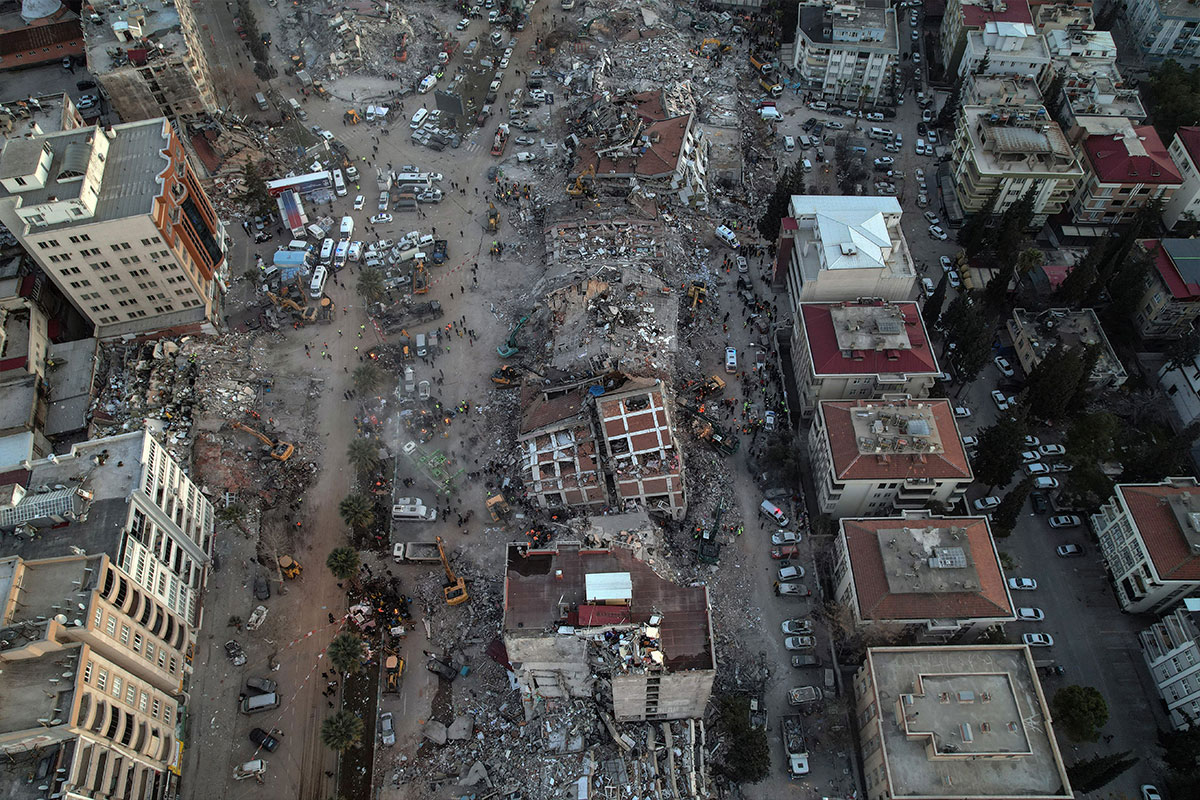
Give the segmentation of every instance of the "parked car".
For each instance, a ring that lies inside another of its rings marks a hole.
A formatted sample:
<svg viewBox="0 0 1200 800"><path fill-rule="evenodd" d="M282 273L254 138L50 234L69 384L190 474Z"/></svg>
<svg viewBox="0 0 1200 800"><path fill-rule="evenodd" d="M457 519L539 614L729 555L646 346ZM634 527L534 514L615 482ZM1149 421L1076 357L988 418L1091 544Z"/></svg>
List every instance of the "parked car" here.
<svg viewBox="0 0 1200 800"><path fill-rule="evenodd" d="M820 661L817 656L809 654L795 654L791 656L791 665L795 668L814 667L820 665Z"/></svg>
<svg viewBox="0 0 1200 800"><path fill-rule="evenodd" d="M931 225L939 225L940 221L939 217L931 211L924 211L923 215L927 222ZM945 258L944 256L941 258Z"/></svg>
<svg viewBox="0 0 1200 800"><path fill-rule="evenodd" d="M1056 548L1056 554L1060 557L1066 558L1073 557L1077 557L1083 555L1084 551L1083 547L1075 544L1068 544L1064 545L1061 545Z"/></svg>
<svg viewBox="0 0 1200 800"><path fill-rule="evenodd" d="M234 666L243 666L246 662L246 656L240 644L234 640L230 640L225 643L224 648L228 657Z"/></svg>
<svg viewBox="0 0 1200 800"><path fill-rule="evenodd" d="M1039 447L1039 451L1043 456L1050 457L1065 455L1066 451L1064 446L1056 444L1048 444Z"/></svg>
<svg viewBox="0 0 1200 800"><path fill-rule="evenodd" d="M1027 463L1023 465L1023 469L1026 474L1032 476L1049 474L1050 470L1045 464L1034 462L1036 463Z"/></svg>
<svg viewBox="0 0 1200 800"><path fill-rule="evenodd" d="M1064 463L1055 463L1051 465L1051 471L1055 473L1065 473L1070 472L1074 469L1072 465Z"/></svg>
<svg viewBox="0 0 1200 800"><path fill-rule="evenodd" d="M971 410L965 406L958 405L953 408L954 415L959 418L966 418L971 416Z"/></svg>
<svg viewBox="0 0 1200 800"><path fill-rule="evenodd" d="M1028 646L1053 646L1054 642L1052 637L1048 634L1042 633L1027 633L1022 635L1022 642Z"/></svg>
<svg viewBox="0 0 1200 800"><path fill-rule="evenodd" d="M994 509L1001 504L1001 499L994 496L987 496L974 501L974 506L977 511L986 512Z"/></svg>
<svg viewBox="0 0 1200 800"><path fill-rule="evenodd" d="M1006 377L1013 377L1015 373L1009 361L1003 357L999 356L994 358L994 363L998 370Z"/></svg>
<svg viewBox="0 0 1200 800"><path fill-rule="evenodd" d="M771 558L777 560L795 557L798 553L798 548L794 545L788 545L771 549L770 554Z"/></svg>
<svg viewBox="0 0 1200 800"><path fill-rule="evenodd" d="M256 574L253 580L253 593L255 598L259 600L266 600L270 598L270 587L266 577L261 574Z"/></svg>
<svg viewBox="0 0 1200 800"><path fill-rule="evenodd" d="M978 438L971 435L962 436L962 443L964 447L970 449L978 446Z"/></svg>
<svg viewBox="0 0 1200 800"><path fill-rule="evenodd" d="M1017 611L1016 615L1019 620L1026 621L1044 621L1044 613L1041 609L1034 607L1019 607Z"/></svg>
<svg viewBox="0 0 1200 800"><path fill-rule="evenodd" d="M370 218L370 222L373 224L389 223L393 221L392 214L384 212L375 215Z"/></svg>
<svg viewBox="0 0 1200 800"><path fill-rule="evenodd" d="M1035 450L1034 450L1020 452L1020 456L1024 464L1036 462L1040 459L1039 453Z"/></svg>
<svg viewBox="0 0 1200 800"><path fill-rule="evenodd" d="M794 545L801 541L801 534L789 531L779 531L771 535L771 541L773 545Z"/></svg>
<svg viewBox="0 0 1200 800"><path fill-rule="evenodd" d="M778 569L778 580L781 582L798 580L804 577L805 572L802 566L786 566Z"/></svg>
<svg viewBox="0 0 1200 800"><path fill-rule="evenodd" d="M392 712L384 712L380 717L381 742L383 746L389 747L395 745L395 731L393 723L393 716Z"/></svg>
<svg viewBox="0 0 1200 800"><path fill-rule="evenodd" d="M931 225L928 230L931 237L941 241L945 241L948 239L948 235L939 225Z"/></svg>
<svg viewBox="0 0 1200 800"><path fill-rule="evenodd" d="M785 638L784 643L786 649L791 651L813 649L816 643L814 636L790 636Z"/></svg>
<svg viewBox="0 0 1200 800"><path fill-rule="evenodd" d="M1049 504L1048 499L1044 493L1038 492L1031 492L1030 497L1034 513L1039 514L1043 514L1047 512L1049 508Z"/></svg>
<svg viewBox="0 0 1200 800"><path fill-rule="evenodd" d="M269 694L276 693L278 687L276 681L268 678L256 677L251 677L246 680L246 686L249 691L255 694Z"/></svg>
<svg viewBox="0 0 1200 800"><path fill-rule="evenodd" d="M999 411L1006 411L1009 407L1009 402L1007 396L1002 392L998 390L993 390L990 395L994 403Z"/></svg>
<svg viewBox="0 0 1200 800"><path fill-rule="evenodd" d="M794 618L785 620L781 624L782 632L786 635L807 635L813 633L813 623L811 619L805 618Z"/></svg>
<svg viewBox="0 0 1200 800"><path fill-rule="evenodd" d="M354 200L353 209L356 210L362 210L365 204L365 197L362 195L357 195Z"/></svg>
<svg viewBox="0 0 1200 800"><path fill-rule="evenodd" d="M269 752L274 752L278 746L278 739L269 732L257 727L249 731L249 737L253 744Z"/></svg>
<svg viewBox="0 0 1200 800"><path fill-rule="evenodd" d="M952 270L946 274L948 282L951 287L956 289L961 286L961 282L959 274L956 271Z"/></svg>
<svg viewBox="0 0 1200 800"><path fill-rule="evenodd" d="M1035 579L1023 577L1017 578L1008 578L1007 583L1008 587L1013 590L1022 590L1020 591L1036 590L1037 584Z"/></svg>
<svg viewBox="0 0 1200 800"><path fill-rule="evenodd" d="M953 270L954 266L952 260L947 256L939 256L939 263L944 273L945 272L949 272Z"/></svg>
<svg viewBox="0 0 1200 800"><path fill-rule="evenodd" d="M1060 485L1059 481L1055 478L1051 477L1041 476L1042 477L1035 477L1034 488L1039 489L1057 489Z"/></svg>
<svg viewBox="0 0 1200 800"><path fill-rule="evenodd" d="M1155 786L1148 784L1140 786L1140 790L1143 800L1162 800L1162 796Z"/></svg>
<svg viewBox="0 0 1200 800"><path fill-rule="evenodd" d="M776 594L783 596L789 596L798 598L811 596L811 592L806 585L799 583L784 583L776 582L774 586Z"/></svg>
<svg viewBox="0 0 1200 800"><path fill-rule="evenodd" d="M380 193L378 200L378 210L382 212L386 211L388 209L389 201L389 196L388 192L384 191Z"/></svg>

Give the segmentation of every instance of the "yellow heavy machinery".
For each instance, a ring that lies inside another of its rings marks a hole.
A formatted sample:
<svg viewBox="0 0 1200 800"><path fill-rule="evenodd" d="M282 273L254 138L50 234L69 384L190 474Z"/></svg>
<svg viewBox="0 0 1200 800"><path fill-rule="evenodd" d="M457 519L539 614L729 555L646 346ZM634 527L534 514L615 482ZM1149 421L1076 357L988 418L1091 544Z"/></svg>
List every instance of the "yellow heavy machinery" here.
<svg viewBox="0 0 1200 800"><path fill-rule="evenodd" d="M443 589L446 603L451 606L455 606L467 602L469 598L465 584L465 580L454 572L449 563L444 548L444 540L439 535L436 539L439 555L446 574L447 582Z"/></svg>
<svg viewBox="0 0 1200 800"><path fill-rule="evenodd" d="M276 307L291 311L298 320L306 323L316 321L318 314L318 308L303 306L289 298L276 295L269 291L266 293L268 298Z"/></svg>
<svg viewBox="0 0 1200 800"><path fill-rule="evenodd" d="M591 194L592 185L583 183L585 178L592 178L595 174L595 164L590 164L587 169L581 172L574 183L567 188L568 196L577 197L587 194Z"/></svg>
<svg viewBox="0 0 1200 800"><path fill-rule="evenodd" d="M503 365L492 373L491 380L496 384L502 386L507 386L516 385L519 381L522 375L521 371L509 365Z"/></svg>
<svg viewBox="0 0 1200 800"><path fill-rule="evenodd" d="M288 555L283 555L278 557L278 565L283 576L288 579L295 579L301 577L303 567L296 561Z"/></svg>
<svg viewBox="0 0 1200 800"><path fill-rule="evenodd" d="M429 290L429 285L428 274L425 268L423 260L418 260L414 267L412 283L414 294L426 294Z"/></svg>
<svg viewBox="0 0 1200 800"><path fill-rule="evenodd" d="M405 663L403 658L399 657L395 652L385 648L386 657L384 662L385 670L385 686L383 690L386 693L395 693L399 691L399 680L402 675Z"/></svg>
<svg viewBox="0 0 1200 800"><path fill-rule="evenodd" d="M248 433L254 436L271 448L271 457L277 461L286 462L294 454L294 444L280 440L273 440L264 434L238 421L231 421L231 427Z"/></svg>
<svg viewBox="0 0 1200 800"><path fill-rule="evenodd" d="M489 202L487 225L487 230L490 232L494 232L498 231L500 223L500 215L493 203Z"/></svg>
<svg viewBox="0 0 1200 800"><path fill-rule="evenodd" d="M759 59L752 55L749 59L752 66L763 76L771 76L775 71L775 65L766 59Z"/></svg>
<svg viewBox="0 0 1200 800"><path fill-rule="evenodd" d="M356 109L347 109L344 114L344 121L351 125L358 125L361 121L361 117L359 113Z"/></svg>
<svg viewBox="0 0 1200 800"><path fill-rule="evenodd" d="M485 506L493 522L498 522L507 517L511 511L511 507L506 500L503 494L498 493L489 497L485 502Z"/></svg>
<svg viewBox="0 0 1200 800"><path fill-rule="evenodd" d="M698 305L703 304L706 298L707 292L707 288L706 283L699 281L692 282L687 291L687 296L692 299L691 310L694 311Z"/></svg>

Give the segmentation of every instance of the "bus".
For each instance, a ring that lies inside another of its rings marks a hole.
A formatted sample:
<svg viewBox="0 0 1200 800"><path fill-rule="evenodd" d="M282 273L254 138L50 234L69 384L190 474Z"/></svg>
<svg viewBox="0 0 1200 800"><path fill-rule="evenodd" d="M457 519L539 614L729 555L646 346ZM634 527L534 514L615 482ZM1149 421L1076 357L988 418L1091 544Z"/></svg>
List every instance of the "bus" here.
<svg viewBox="0 0 1200 800"><path fill-rule="evenodd" d="M329 170L291 176L267 182L268 194L272 197L278 197L288 191L294 191L298 194L302 195L333 188L333 179Z"/></svg>

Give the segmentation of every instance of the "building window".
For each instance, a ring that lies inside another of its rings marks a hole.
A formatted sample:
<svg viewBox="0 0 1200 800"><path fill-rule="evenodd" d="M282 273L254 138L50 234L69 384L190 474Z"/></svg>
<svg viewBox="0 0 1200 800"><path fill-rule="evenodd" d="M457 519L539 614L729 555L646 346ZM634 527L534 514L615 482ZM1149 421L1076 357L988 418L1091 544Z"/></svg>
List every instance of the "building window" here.
<svg viewBox="0 0 1200 800"><path fill-rule="evenodd" d="M160 714L161 706L161 701L156 698L153 701L151 709L151 716L156 719L158 719Z"/></svg>
<svg viewBox="0 0 1200 800"><path fill-rule="evenodd" d="M122 678L119 676L113 676L113 682L112 693L114 697L120 699L122 694Z"/></svg>
<svg viewBox="0 0 1200 800"><path fill-rule="evenodd" d="M107 620L106 631L109 636L114 636L116 632L116 618L110 614Z"/></svg>
<svg viewBox="0 0 1200 800"><path fill-rule="evenodd" d="M134 704L136 699L136 690L131 682L127 687L125 701L131 708Z"/></svg>
<svg viewBox="0 0 1200 800"><path fill-rule="evenodd" d="M122 625L121 628L120 640L122 645L128 645L130 636L130 629L128 625Z"/></svg>
<svg viewBox="0 0 1200 800"><path fill-rule="evenodd" d="M140 652L142 648L143 642L143 636L139 633L135 633L133 639L133 650L136 652Z"/></svg>
<svg viewBox="0 0 1200 800"><path fill-rule="evenodd" d="M90 660L85 667L83 679L85 683L90 683L93 670L93 664Z"/></svg>
<svg viewBox="0 0 1200 800"><path fill-rule="evenodd" d="M146 647L145 656L147 660L153 661L155 656L155 644L152 642L147 642Z"/></svg>
<svg viewBox="0 0 1200 800"><path fill-rule="evenodd" d="M100 670L97 675L96 688L101 691L105 691L107 686L108 672L105 670Z"/></svg>
<svg viewBox="0 0 1200 800"><path fill-rule="evenodd" d="M100 607L95 610L93 627L97 629L101 627L103 620L103 611Z"/></svg>
<svg viewBox="0 0 1200 800"><path fill-rule="evenodd" d="M141 713L145 713L147 709L148 703L148 694L145 692L141 692L139 700L139 710Z"/></svg>

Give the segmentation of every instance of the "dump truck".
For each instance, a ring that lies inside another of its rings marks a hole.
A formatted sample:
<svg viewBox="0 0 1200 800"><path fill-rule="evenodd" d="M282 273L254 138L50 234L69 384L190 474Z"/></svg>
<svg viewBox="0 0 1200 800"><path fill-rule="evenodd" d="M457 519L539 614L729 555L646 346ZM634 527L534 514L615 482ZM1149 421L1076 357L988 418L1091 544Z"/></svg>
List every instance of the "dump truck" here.
<svg viewBox="0 0 1200 800"><path fill-rule="evenodd" d="M772 98L777 98L781 96L783 92L783 88L781 84L775 83L767 78L759 78L759 86Z"/></svg>
<svg viewBox="0 0 1200 800"><path fill-rule="evenodd" d="M395 543L393 547L393 560L397 563L409 562L414 563L437 563L441 560L437 542L409 542L407 543Z"/></svg>
<svg viewBox="0 0 1200 800"><path fill-rule="evenodd" d="M781 723L781 736L784 748L788 761L788 777L793 780L805 777L809 772L809 759L806 742L804 737L802 719L800 715L783 715Z"/></svg>
<svg viewBox="0 0 1200 800"><path fill-rule="evenodd" d="M790 689L788 695L789 704L796 706L819 701L823 699L823 692L819 687L813 686L798 686Z"/></svg>
<svg viewBox="0 0 1200 800"><path fill-rule="evenodd" d="M510 126L506 123L501 123L497 128L495 133L492 147L490 152L492 156L501 156L507 144L510 134Z"/></svg>

